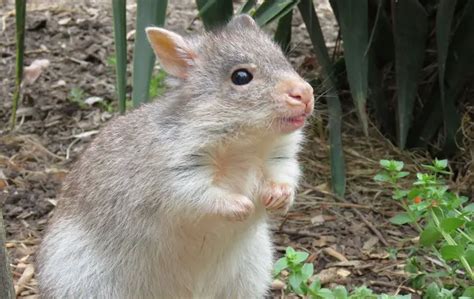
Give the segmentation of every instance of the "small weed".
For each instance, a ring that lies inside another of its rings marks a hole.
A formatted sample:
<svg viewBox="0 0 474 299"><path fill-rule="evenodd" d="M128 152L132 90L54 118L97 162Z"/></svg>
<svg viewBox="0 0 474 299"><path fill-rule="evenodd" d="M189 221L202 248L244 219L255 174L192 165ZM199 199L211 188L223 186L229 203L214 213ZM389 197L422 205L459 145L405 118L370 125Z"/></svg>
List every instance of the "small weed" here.
<svg viewBox="0 0 474 299"><path fill-rule="evenodd" d="M286 250L285 256L281 258L275 263L273 273L274 277L278 277L282 280L285 281L288 287L286 291L295 293L298 295L313 299L408 299L412 297L409 295L399 295L395 296L383 294L379 295L373 293L373 291L364 286L357 288L351 292L348 292L346 288L342 286L338 286L332 289L323 288L319 280L312 280L313 272L313 264L305 262L309 254L305 252L295 251L292 247L288 247Z"/></svg>
<svg viewBox="0 0 474 299"><path fill-rule="evenodd" d="M166 74L163 70L159 70L156 74L152 76L150 83L150 98L153 99L157 97L162 95L165 91L165 82Z"/></svg>
<svg viewBox="0 0 474 299"><path fill-rule="evenodd" d="M77 87L75 87L71 89L68 96L69 101L76 104L82 109L84 109L88 107L88 105L84 102L85 94L83 90Z"/></svg>
<svg viewBox="0 0 474 299"><path fill-rule="evenodd" d="M111 67L115 67L117 62L116 61L116 56L114 55L109 55L111 56L107 57L106 64Z"/></svg>
<svg viewBox="0 0 474 299"><path fill-rule="evenodd" d="M420 234L418 250L426 250L426 254L438 260L441 265L440 269L429 272L422 260L416 256L409 259L406 269L408 273L412 273L412 283L414 287L425 290L426 294L425 298L455 298L454 294L463 294L467 299L474 295L474 287L470 287L474 281L474 224L473 220L474 212L474 203L468 204L468 198L450 191L443 177L451 173L447 170L448 160L436 160L430 165L423 165L425 171L416 174L416 178L409 189L402 189L401 184L402 180L406 180L410 174L403 170L404 165L402 161L388 160L380 160L382 170L374 178L375 180L389 185L392 190L392 198L400 203L405 211L396 215L390 219L391 223L398 225L411 224ZM444 285L450 287L451 291L437 286ZM426 287L426 279L434 281Z"/></svg>

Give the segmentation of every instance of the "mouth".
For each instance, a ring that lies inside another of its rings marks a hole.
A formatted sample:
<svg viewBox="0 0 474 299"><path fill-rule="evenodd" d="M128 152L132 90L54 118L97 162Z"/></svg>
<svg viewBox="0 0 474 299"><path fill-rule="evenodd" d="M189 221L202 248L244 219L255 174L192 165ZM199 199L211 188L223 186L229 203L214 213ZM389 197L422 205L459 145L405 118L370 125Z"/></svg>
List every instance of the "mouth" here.
<svg viewBox="0 0 474 299"><path fill-rule="evenodd" d="M308 116L308 114L307 113L303 113L298 115L287 117L283 117L279 118L280 127L283 132L290 132L294 131L303 127Z"/></svg>

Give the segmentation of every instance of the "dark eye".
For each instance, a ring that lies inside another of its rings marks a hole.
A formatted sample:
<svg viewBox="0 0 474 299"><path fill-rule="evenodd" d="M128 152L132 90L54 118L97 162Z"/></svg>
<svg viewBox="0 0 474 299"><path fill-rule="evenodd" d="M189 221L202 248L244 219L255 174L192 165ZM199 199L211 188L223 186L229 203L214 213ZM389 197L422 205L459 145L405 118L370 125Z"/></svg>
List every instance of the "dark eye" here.
<svg viewBox="0 0 474 299"><path fill-rule="evenodd" d="M244 69L238 69L232 73L231 78L232 82L237 85L244 85L249 83L253 78L253 76L248 70Z"/></svg>

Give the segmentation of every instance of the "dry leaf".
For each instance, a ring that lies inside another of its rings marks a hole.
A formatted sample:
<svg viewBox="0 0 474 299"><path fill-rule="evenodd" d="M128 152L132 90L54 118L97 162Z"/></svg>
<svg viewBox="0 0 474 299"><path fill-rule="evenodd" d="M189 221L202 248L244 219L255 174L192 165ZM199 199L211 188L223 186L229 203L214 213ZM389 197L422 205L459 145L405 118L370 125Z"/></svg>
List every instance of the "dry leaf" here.
<svg viewBox="0 0 474 299"><path fill-rule="evenodd" d="M71 20L71 18L69 17L65 17L67 18L60 19L58 22L59 25L64 25L68 24Z"/></svg>
<svg viewBox="0 0 474 299"><path fill-rule="evenodd" d="M128 32L126 36L127 41L128 40L131 40L134 36L136 32L136 30L132 30Z"/></svg>
<svg viewBox="0 0 474 299"><path fill-rule="evenodd" d="M337 270L337 275L340 277L345 278L347 277L352 273L346 269L341 269L343 268Z"/></svg>
<svg viewBox="0 0 474 299"><path fill-rule="evenodd" d="M362 249L364 250L362 251L370 252L374 246L375 245L378 243L379 239L377 237L373 236L372 236L366 241L365 241Z"/></svg>
<svg viewBox="0 0 474 299"><path fill-rule="evenodd" d="M324 216L320 214L321 215L317 215L311 218L311 224L316 225L322 225L325 221Z"/></svg>
<svg viewBox="0 0 474 299"><path fill-rule="evenodd" d="M101 102L104 100L102 97L92 96L94 97L91 97L87 98L84 102L89 105L91 106L96 103Z"/></svg>
<svg viewBox="0 0 474 299"><path fill-rule="evenodd" d="M330 247L326 247L328 248L324 248L323 251L327 254L339 260L340 261L347 262L348 260L345 256L334 249Z"/></svg>
<svg viewBox="0 0 474 299"><path fill-rule="evenodd" d="M280 280L276 279L272 282L271 287L274 290L280 290L284 289L286 285L285 284L285 283Z"/></svg>
<svg viewBox="0 0 474 299"><path fill-rule="evenodd" d="M0 190L1 190L5 189L8 185L7 181L2 179L0 179Z"/></svg>
<svg viewBox="0 0 474 299"><path fill-rule="evenodd" d="M90 130L92 131L84 132L79 134L73 135L74 138L83 139L87 138L98 133L100 131L96 130Z"/></svg>
<svg viewBox="0 0 474 299"><path fill-rule="evenodd" d="M58 81L50 87L53 88L54 88L66 86L66 81L62 80L60 80Z"/></svg>
<svg viewBox="0 0 474 299"><path fill-rule="evenodd" d="M24 80L26 84L31 84L35 82L39 77L44 70L45 69L49 66L50 62L48 59L38 59L33 61L31 65L24 68Z"/></svg>
<svg viewBox="0 0 474 299"><path fill-rule="evenodd" d="M17 295L25 288L26 284L30 281L34 274L34 268L33 264L28 264L23 272L16 285L15 286L15 291Z"/></svg>

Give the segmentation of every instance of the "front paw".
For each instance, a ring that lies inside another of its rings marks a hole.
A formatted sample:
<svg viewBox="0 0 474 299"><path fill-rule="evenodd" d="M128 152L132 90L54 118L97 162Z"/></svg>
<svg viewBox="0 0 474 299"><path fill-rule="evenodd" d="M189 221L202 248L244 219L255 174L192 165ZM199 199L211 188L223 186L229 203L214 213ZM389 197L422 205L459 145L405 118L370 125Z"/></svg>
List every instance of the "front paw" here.
<svg viewBox="0 0 474 299"><path fill-rule="evenodd" d="M269 210L280 211L287 212L289 208L292 204L294 200L294 188L288 184L284 183L278 183L270 182L264 187L261 200L266 209Z"/></svg>
<svg viewBox="0 0 474 299"><path fill-rule="evenodd" d="M220 210L220 215L228 220L233 221L243 221L249 217L255 210L255 206L253 202L247 197L243 195L237 194L231 194L226 197L225 201L223 201L223 205Z"/></svg>

